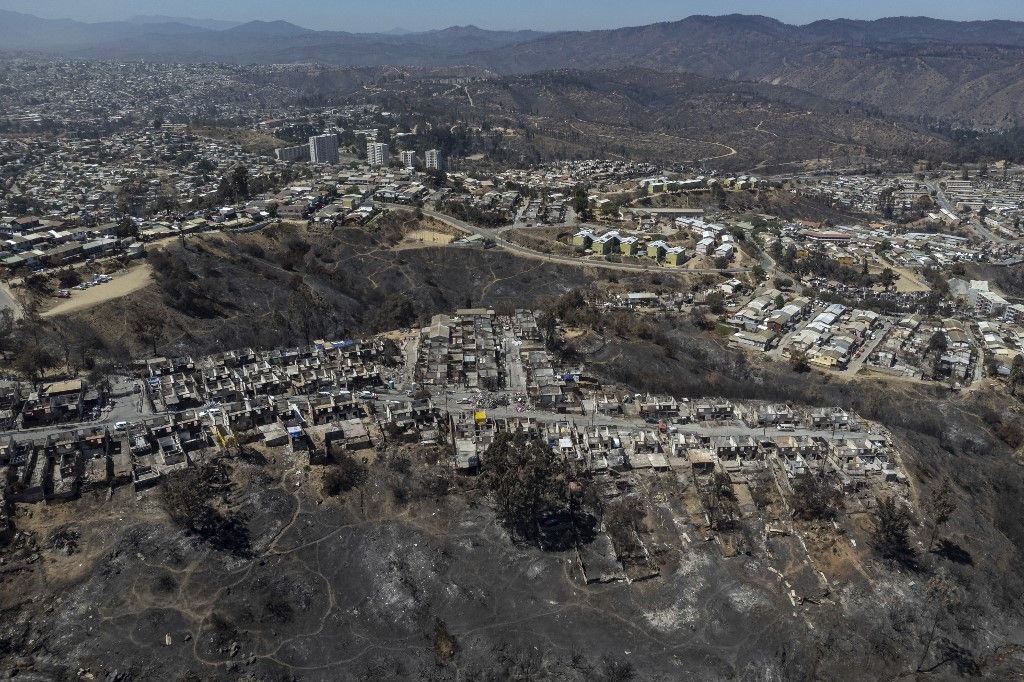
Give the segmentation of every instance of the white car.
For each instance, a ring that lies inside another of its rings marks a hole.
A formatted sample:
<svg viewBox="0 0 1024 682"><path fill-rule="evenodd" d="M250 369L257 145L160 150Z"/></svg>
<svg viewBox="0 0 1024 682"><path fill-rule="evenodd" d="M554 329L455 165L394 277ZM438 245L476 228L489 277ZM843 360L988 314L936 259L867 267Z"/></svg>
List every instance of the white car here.
<svg viewBox="0 0 1024 682"><path fill-rule="evenodd" d="M127 421L119 421L114 424L115 431L123 431L127 429L128 425Z"/></svg>

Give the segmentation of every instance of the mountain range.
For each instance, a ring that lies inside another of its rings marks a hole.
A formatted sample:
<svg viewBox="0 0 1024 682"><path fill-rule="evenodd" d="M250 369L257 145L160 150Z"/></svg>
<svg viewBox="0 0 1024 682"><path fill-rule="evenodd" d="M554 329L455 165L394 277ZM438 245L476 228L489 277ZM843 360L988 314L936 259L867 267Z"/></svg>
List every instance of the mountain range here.
<svg viewBox="0 0 1024 682"><path fill-rule="evenodd" d="M316 31L283 21L254 21L228 26L207 25L204 21L169 17L151 17L126 21L90 23L71 20L44 19L26 14L0 10L0 46L8 51L41 53L80 58L145 59L178 62L286 63L312 61L346 66L407 65L447 65L470 53L488 51L541 37L543 33L532 31L489 31L473 26L455 26L440 30L421 32L356 33L340 31Z"/></svg>
<svg viewBox="0 0 1024 682"><path fill-rule="evenodd" d="M244 23L240 21L232 21L161 15L136 15L127 20L131 23L146 25L173 23L211 30L222 30L234 27Z"/></svg>
<svg viewBox="0 0 1024 682"><path fill-rule="evenodd" d="M186 62L284 63L313 62L344 66L474 66L502 74L528 73L569 68L587 70L632 67L792 87L835 100L855 102L892 114L939 119L976 126L1008 127L1024 119L1024 22L1000 21L957 22L918 17L895 17L871 21L827 20L796 27L767 17L746 15L694 16L678 21L609 30L544 33L532 31L491 31L468 25L426 32L361 33L311 30L282 21L255 21L228 27L164 16L131 21L95 23L46 19L0 10L0 43L5 49L83 58L107 58Z"/></svg>

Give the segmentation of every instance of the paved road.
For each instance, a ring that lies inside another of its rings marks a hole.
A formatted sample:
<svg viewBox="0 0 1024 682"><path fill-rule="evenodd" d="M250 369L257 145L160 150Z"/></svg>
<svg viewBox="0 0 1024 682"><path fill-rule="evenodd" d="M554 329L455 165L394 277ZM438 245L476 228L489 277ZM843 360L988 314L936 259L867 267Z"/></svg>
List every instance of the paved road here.
<svg viewBox="0 0 1024 682"><path fill-rule="evenodd" d="M750 268L731 268L722 270L710 268L674 268L656 265L621 263L584 259L545 253L524 247L504 239L500 235L511 227L495 228L487 228L474 225L431 209L422 208L424 215L445 223L465 233L479 235L494 242L502 250L527 258L552 263L621 271L669 273L684 274L688 273L699 274L732 274L749 272ZM382 204L388 208L396 210L415 211L414 207L392 204Z"/></svg>
<svg viewBox="0 0 1024 682"><path fill-rule="evenodd" d="M741 436L766 437L787 435L821 437L827 439L851 437L865 437L869 433L864 431L855 431L796 428L792 430L780 431L775 428L753 427L738 421L722 422L699 422L669 425L671 432L699 434L707 436ZM520 410L513 406L484 409L488 416L494 418L530 418L543 422L570 422L581 428L589 426L608 426L626 429L647 428L656 428L654 424L649 424L639 417L621 416L611 416L593 413L581 414L564 414L541 410L527 409ZM476 410L473 405L449 405L450 412L468 414Z"/></svg>
<svg viewBox="0 0 1024 682"><path fill-rule="evenodd" d="M880 329L873 332L875 336L862 346L860 354L852 360L847 370L850 375L856 375L864 365L866 361L892 329L894 325L893 321L888 318L882 318Z"/></svg>
<svg viewBox="0 0 1024 682"><path fill-rule="evenodd" d="M986 241L993 242L998 244L1005 243L1007 240L994 233L989 230L979 221L973 219L967 222L967 227L980 238ZM935 192L935 196L936 202L940 207L949 211L955 215L958 215L957 211L940 186L938 182L928 180L925 184L929 189Z"/></svg>

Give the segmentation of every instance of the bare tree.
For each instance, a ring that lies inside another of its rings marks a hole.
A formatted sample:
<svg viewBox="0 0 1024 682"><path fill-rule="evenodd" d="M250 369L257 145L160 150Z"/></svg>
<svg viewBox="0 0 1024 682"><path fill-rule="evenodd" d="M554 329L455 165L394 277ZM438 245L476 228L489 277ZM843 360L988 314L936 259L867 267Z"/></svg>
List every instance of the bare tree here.
<svg viewBox="0 0 1024 682"><path fill-rule="evenodd" d="M930 516L931 529L927 548L930 552L935 541L939 528L945 524L956 510L957 506L954 499L950 480L948 476L943 478L940 484L933 492L926 506Z"/></svg>
<svg viewBox="0 0 1024 682"><path fill-rule="evenodd" d="M944 570L931 577L926 585L926 593L927 601L932 607L932 616L923 651L917 664L915 672L919 673L930 672L945 663L945 659L927 669L923 668L929 655L937 633L939 626L945 618L953 614L962 601L957 587L948 574Z"/></svg>
<svg viewBox="0 0 1024 682"><path fill-rule="evenodd" d="M701 492L702 502L708 514L711 527L716 530L721 530L732 524L739 515L739 509L736 496L729 475L721 471L716 471L708 484Z"/></svg>

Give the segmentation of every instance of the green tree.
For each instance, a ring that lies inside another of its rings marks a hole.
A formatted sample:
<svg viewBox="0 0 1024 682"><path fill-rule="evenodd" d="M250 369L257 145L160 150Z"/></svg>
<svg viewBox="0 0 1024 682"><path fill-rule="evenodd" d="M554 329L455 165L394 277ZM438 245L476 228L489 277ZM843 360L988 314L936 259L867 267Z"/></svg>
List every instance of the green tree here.
<svg viewBox="0 0 1024 682"><path fill-rule="evenodd" d="M132 219L128 216L123 216L116 225L115 230L115 236L119 239L123 239L136 238L138 235L138 228Z"/></svg>
<svg viewBox="0 0 1024 682"><path fill-rule="evenodd" d="M892 497L880 499L871 515L872 528L870 543L873 548L881 557L887 561L908 566L914 562L914 553L909 539L910 516L906 508Z"/></svg>
<svg viewBox="0 0 1024 682"><path fill-rule="evenodd" d="M581 185L577 185L573 190L572 199L572 206L579 219L586 221L592 219L592 213L590 209L589 197L585 188Z"/></svg>
<svg viewBox="0 0 1024 682"><path fill-rule="evenodd" d="M240 165L233 170L231 177L231 186L235 202L249 197L249 173L246 166Z"/></svg>
<svg viewBox="0 0 1024 682"><path fill-rule="evenodd" d="M713 314L719 315L723 313L725 309L724 302L724 296L720 291L715 291L707 296L707 300L706 300L708 308Z"/></svg>
<svg viewBox="0 0 1024 682"><path fill-rule="evenodd" d="M793 351L791 354L791 365L794 372L799 373L807 373L811 369L805 352L801 351Z"/></svg>
<svg viewBox="0 0 1024 682"><path fill-rule="evenodd" d="M941 330L937 330L930 338L928 344L928 351L937 355L940 355L946 352L947 348L947 341L945 333Z"/></svg>
<svg viewBox="0 0 1024 682"><path fill-rule="evenodd" d="M1016 396L1017 387L1024 377L1024 355L1017 355L1012 362L1009 378L1012 395Z"/></svg>
<svg viewBox="0 0 1024 682"><path fill-rule="evenodd" d="M483 461L485 484L495 498L499 518L514 537L540 544L540 523L545 514L566 508L568 500L568 481L565 462L540 438L527 438L524 433L499 433L484 454Z"/></svg>

